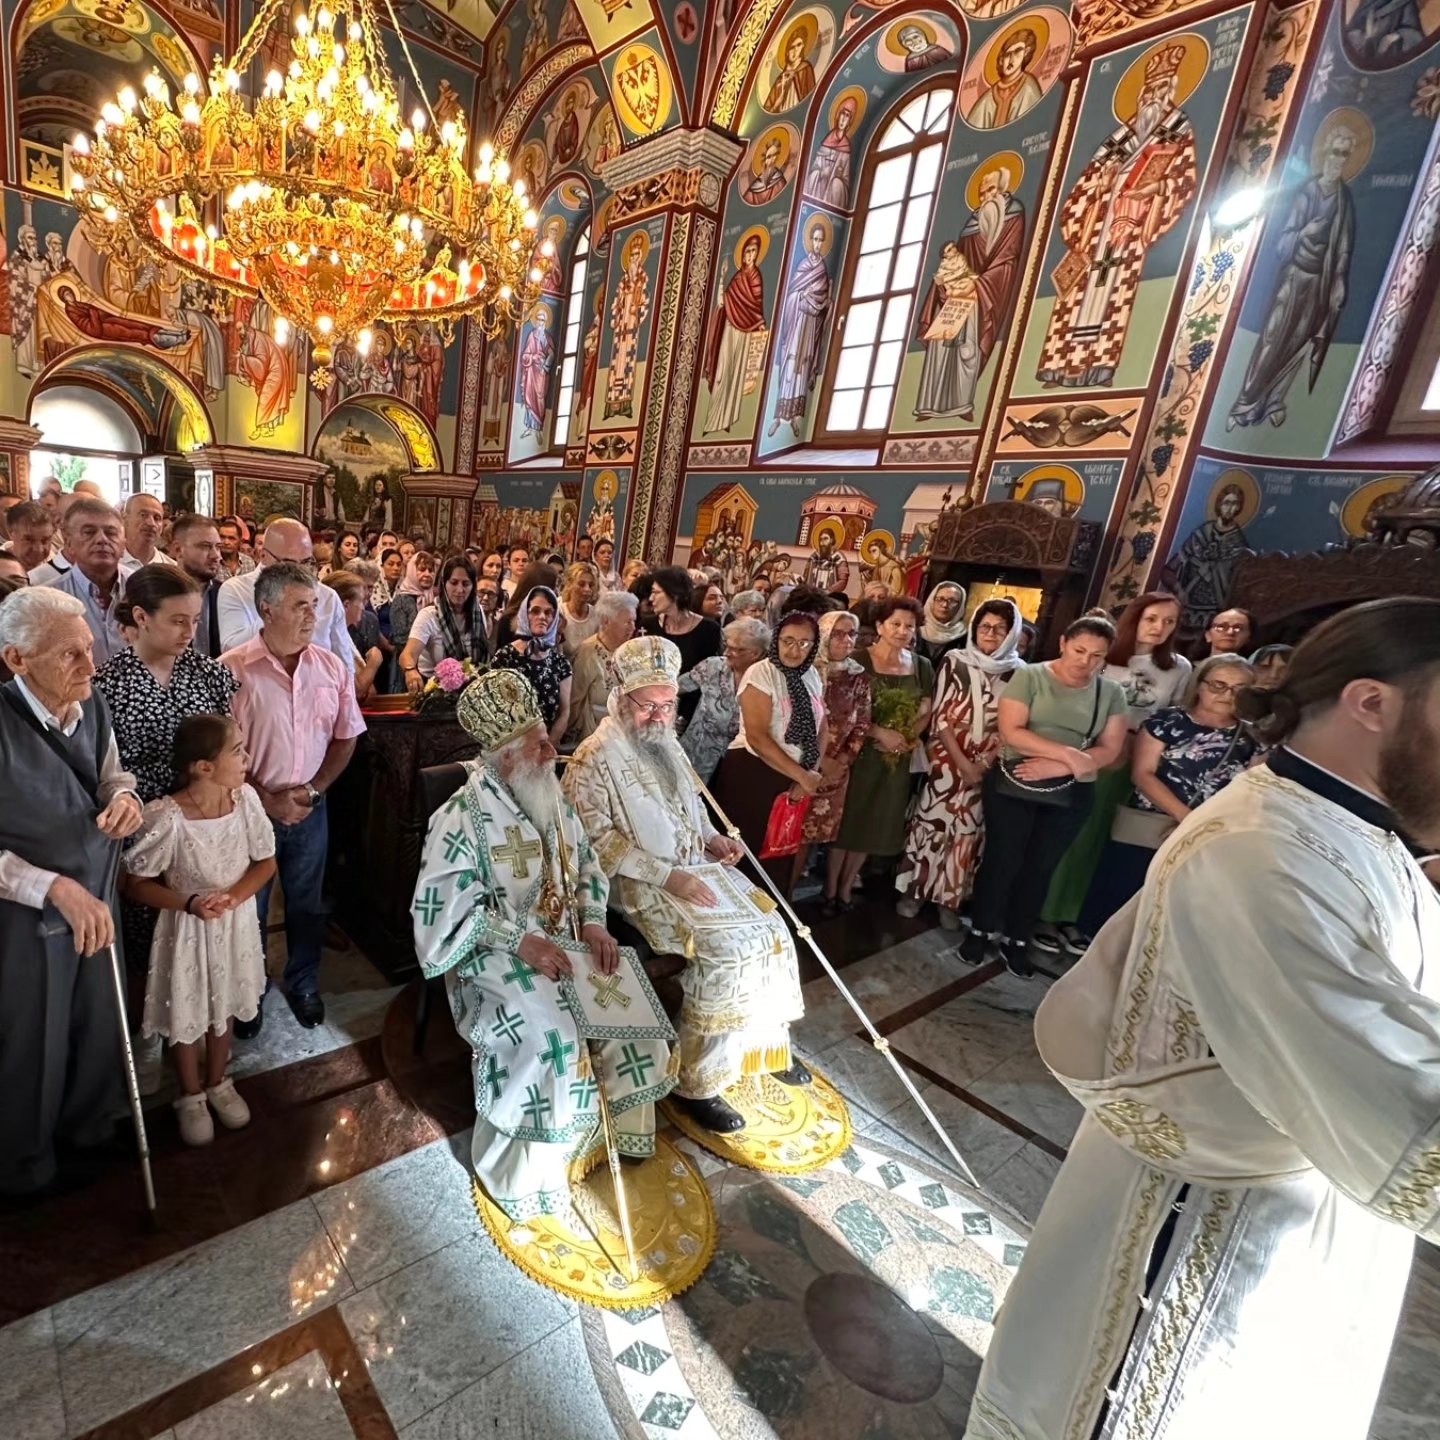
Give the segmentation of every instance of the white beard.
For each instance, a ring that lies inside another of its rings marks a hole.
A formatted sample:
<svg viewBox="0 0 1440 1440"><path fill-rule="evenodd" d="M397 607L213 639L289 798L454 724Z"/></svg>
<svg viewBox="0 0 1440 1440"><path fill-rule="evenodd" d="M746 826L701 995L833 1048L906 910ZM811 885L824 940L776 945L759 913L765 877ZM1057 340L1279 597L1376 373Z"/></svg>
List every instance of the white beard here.
<svg viewBox="0 0 1440 1440"><path fill-rule="evenodd" d="M1166 109L1161 103L1142 104L1138 109L1134 125L1134 132L1139 143L1144 144L1160 125L1165 117Z"/></svg>
<svg viewBox="0 0 1440 1440"><path fill-rule="evenodd" d="M563 813L564 796L552 765L544 764L537 766L519 764L503 779L526 817L543 837L550 823L555 823Z"/></svg>

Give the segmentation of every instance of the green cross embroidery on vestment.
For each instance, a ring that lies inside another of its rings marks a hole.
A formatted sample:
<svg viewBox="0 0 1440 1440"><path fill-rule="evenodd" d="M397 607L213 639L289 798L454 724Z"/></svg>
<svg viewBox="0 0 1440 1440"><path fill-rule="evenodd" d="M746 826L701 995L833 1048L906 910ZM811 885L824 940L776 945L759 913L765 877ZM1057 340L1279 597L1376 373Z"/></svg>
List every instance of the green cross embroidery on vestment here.
<svg viewBox="0 0 1440 1440"><path fill-rule="evenodd" d="M582 880L582 887L589 890L591 900L597 904L601 904L605 897L602 893L602 886L601 877L597 874L592 874L588 879Z"/></svg>
<svg viewBox="0 0 1440 1440"><path fill-rule="evenodd" d="M433 926L444 907L444 902L437 888L433 886L427 886L423 894L415 899L413 909L427 928Z"/></svg>
<svg viewBox="0 0 1440 1440"><path fill-rule="evenodd" d="M503 1004L498 1008L497 1017L491 1032L498 1037L508 1039L511 1044L517 1046L520 1042L520 1033L525 1023L524 1017L518 1012L512 1015Z"/></svg>
<svg viewBox="0 0 1440 1440"><path fill-rule="evenodd" d="M469 840L464 831L458 829L447 833L441 838L445 848L445 859L447 863L453 863L462 856L469 858L471 852Z"/></svg>
<svg viewBox="0 0 1440 1440"><path fill-rule="evenodd" d="M596 1094L597 1084L592 1078L582 1077L572 1082L569 1088L570 1097L576 1108L588 1110Z"/></svg>
<svg viewBox="0 0 1440 1440"><path fill-rule="evenodd" d="M626 1078L638 1088L645 1084L649 1069L654 1067L656 1063L653 1057L642 1055L632 1043L623 1046L623 1061L617 1068L618 1073Z"/></svg>
<svg viewBox="0 0 1440 1440"><path fill-rule="evenodd" d="M533 972L527 964L517 956L512 970L501 977L505 984L520 983L524 992L529 993L533 992L535 988L533 977Z"/></svg>
<svg viewBox="0 0 1440 1440"><path fill-rule="evenodd" d="M518 826L505 826L505 831L507 843L492 850L494 860L510 865L513 879L521 880L529 878L529 860L542 858L543 846L539 841L522 841L523 830Z"/></svg>
<svg viewBox="0 0 1440 1440"><path fill-rule="evenodd" d="M553 1106L552 1100L540 1096L540 1087L535 1084L527 1085L527 1100L522 1110L536 1128L541 1128Z"/></svg>
<svg viewBox="0 0 1440 1440"><path fill-rule="evenodd" d="M568 1057L576 1050L575 1043L562 1043L560 1032L551 1028L546 1033L546 1048L539 1057L541 1063L551 1065L557 1078L563 1077L568 1067Z"/></svg>
<svg viewBox="0 0 1440 1440"><path fill-rule="evenodd" d="M621 988L624 976L617 974L603 977L591 971L586 978L594 989L596 1003L600 1009L607 1009L614 1003L618 1003L622 1009L628 1009L633 999Z"/></svg>
<svg viewBox="0 0 1440 1440"><path fill-rule="evenodd" d="M489 1060L489 1065L485 1079L485 1083L490 1087L492 1104L498 1100L502 1092L503 1082L509 1078L510 1073L509 1069L500 1066L497 1057L492 1055Z"/></svg>

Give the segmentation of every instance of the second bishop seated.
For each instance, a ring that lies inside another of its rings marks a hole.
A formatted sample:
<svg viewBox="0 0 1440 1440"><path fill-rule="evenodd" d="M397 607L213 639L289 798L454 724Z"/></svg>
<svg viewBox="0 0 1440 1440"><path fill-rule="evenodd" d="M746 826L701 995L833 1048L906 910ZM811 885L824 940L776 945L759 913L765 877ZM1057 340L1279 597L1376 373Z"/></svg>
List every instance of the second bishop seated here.
<svg viewBox="0 0 1440 1440"><path fill-rule="evenodd" d="M796 955L789 931L768 900L732 868L744 855L738 842L720 833L709 820L694 774L673 730L681 655L671 641L647 635L624 643L613 656L616 684L609 697L607 717L577 751L565 774L564 788L585 827L599 865L612 881L610 901L658 954L685 954L688 962L680 978L684 999L679 1020L680 1070L672 1101L679 1101L700 1126L722 1135L744 1129L744 1117L723 1095L745 1077L767 1072L791 1087L811 1083L810 1071L791 1054L789 1026L803 1014Z"/></svg>

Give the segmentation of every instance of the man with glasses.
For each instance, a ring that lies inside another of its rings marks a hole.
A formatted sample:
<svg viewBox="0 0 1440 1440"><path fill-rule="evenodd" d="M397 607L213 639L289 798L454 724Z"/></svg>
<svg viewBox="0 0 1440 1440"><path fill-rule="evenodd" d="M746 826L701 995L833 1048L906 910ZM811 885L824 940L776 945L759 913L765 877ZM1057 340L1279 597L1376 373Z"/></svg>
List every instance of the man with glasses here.
<svg viewBox="0 0 1440 1440"><path fill-rule="evenodd" d="M299 565L313 573L317 572L309 529L296 519L278 518L266 526L260 546L259 570L231 577L220 586L217 603L221 650L233 650L260 633L261 617L255 601L256 584L265 567L281 563ZM314 642L340 659L352 677L359 657L347 629L343 606L337 594L328 587L320 587L317 596Z"/></svg>
<svg viewBox="0 0 1440 1440"><path fill-rule="evenodd" d="M1214 617L1204 637L1209 647L1209 656L1225 654L1248 654L1253 630L1251 618L1244 609L1232 608L1220 612Z"/></svg>
<svg viewBox="0 0 1440 1440"><path fill-rule="evenodd" d="M497 615L501 604L501 586L498 580L480 574L477 567L476 594L487 642L492 639Z"/></svg>
<svg viewBox="0 0 1440 1440"><path fill-rule="evenodd" d="M673 731L681 656L673 642L653 635L624 642L614 653L615 686L609 700L609 714L575 752L563 785L591 840L599 864L611 881L610 901L657 953L688 957L681 983L686 995L679 1019L680 1069L674 1097L699 1124L715 1133L732 1133L746 1126L742 1115L723 1095L745 1076L769 1072L784 1085L807 1085L812 1076L790 1052L789 1026L803 1014L795 950L785 923L753 902L753 887L729 871L743 855L743 848L712 825L686 757Z"/></svg>

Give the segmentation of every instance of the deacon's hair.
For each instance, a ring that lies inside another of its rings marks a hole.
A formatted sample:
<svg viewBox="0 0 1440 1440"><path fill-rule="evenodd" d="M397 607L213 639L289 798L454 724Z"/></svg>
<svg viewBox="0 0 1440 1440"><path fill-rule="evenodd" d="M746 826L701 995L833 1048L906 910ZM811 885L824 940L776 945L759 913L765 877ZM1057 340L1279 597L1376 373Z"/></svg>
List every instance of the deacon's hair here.
<svg viewBox="0 0 1440 1440"><path fill-rule="evenodd" d="M176 730L172 748L172 793L182 790L191 782L193 765L201 761L214 762L229 742L235 723L231 717L212 713L189 715L181 720Z"/></svg>
<svg viewBox="0 0 1440 1440"><path fill-rule="evenodd" d="M1308 634L1294 650L1284 682L1274 690L1247 689L1239 695L1238 712L1242 718L1253 723L1266 743L1280 743L1294 733L1301 723L1334 705L1349 684L1361 678L1399 686L1409 694L1431 683L1440 667L1440 600L1398 596L1357 605L1328 618Z"/></svg>
<svg viewBox="0 0 1440 1440"><path fill-rule="evenodd" d="M1145 611L1151 607L1163 604L1173 605L1179 610L1181 603L1179 598L1165 591L1156 590L1141 594L1127 605L1116 624L1114 639L1106 662L1118 666L1127 666L1135 654L1138 642L1138 628ZM1154 647L1150 655L1159 670L1168 671L1174 668L1176 659L1173 643L1176 632L1172 630L1171 635L1161 644Z"/></svg>
<svg viewBox="0 0 1440 1440"><path fill-rule="evenodd" d="M177 566L153 563L141 567L131 573L124 581L124 595L115 608L115 618L119 625L133 628L137 624L135 612L139 610L153 616L167 600L199 593L199 586L189 575Z"/></svg>

